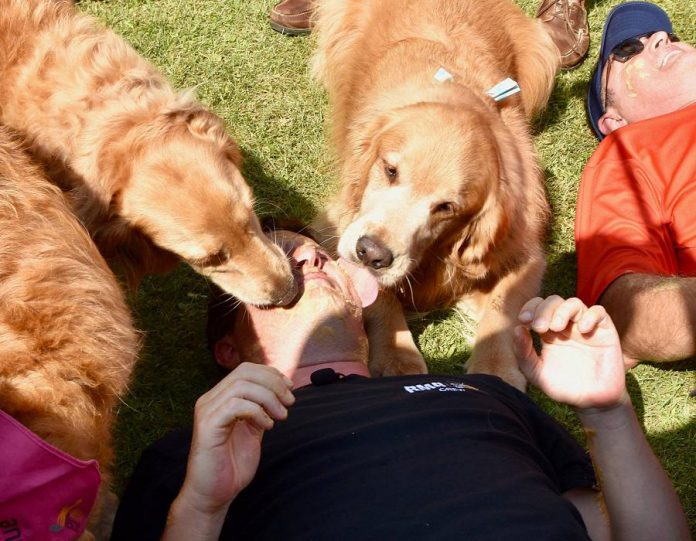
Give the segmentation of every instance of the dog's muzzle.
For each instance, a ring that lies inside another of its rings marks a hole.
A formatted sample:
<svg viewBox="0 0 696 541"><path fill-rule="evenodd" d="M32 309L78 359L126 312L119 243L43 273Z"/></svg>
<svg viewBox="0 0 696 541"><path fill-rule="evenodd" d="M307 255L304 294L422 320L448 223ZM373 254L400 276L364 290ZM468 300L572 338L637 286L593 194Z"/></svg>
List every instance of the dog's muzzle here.
<svg viewBox="0 0 696 541"><path fill-rule="evenodd" d="M390 267L394 259L393 254L385 245L375 238L368 236L361 236L356 243L356 254L358 258L363 264L376 270Z"/></svg>

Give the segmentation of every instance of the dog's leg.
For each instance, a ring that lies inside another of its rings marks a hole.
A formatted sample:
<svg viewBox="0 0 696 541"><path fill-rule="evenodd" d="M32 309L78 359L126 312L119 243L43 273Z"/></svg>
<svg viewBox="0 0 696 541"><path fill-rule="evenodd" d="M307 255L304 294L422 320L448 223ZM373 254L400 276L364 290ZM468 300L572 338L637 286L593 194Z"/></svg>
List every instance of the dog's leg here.
<svg viewBox="0 0 696 541"><path fill-rule="evenodd" d="M544 257L540 253L537 257L533 257L524 265L503 277L489 294L479 326L473 351L467 365L467 373L485 373L499 376L508 383L522 391L526 390L527 381L519 369L513 341L513 329L517 324L519 311L526 301L538 294L545 267Z"/></svg>
<svg viewBox="0 0 696 541"><path fill-rule="evenodd" d="M95 541L108 541L111 537L112 528L119 502L118 497L109 489L108 482L103 482L100 488L98 498L93 511L90 515L90 517L85 534L92 537L86 537L84 541L92 540Z"/></svg>
<svg viewBox="0 0 696 541"><path fill-rule="evenodd" d="M369 343L369 368L372 376L414 374L427 374L427 367L423 358L414 341L405 319L402 306L390 290L382 290L374 304L367 308L364 313L364 320Z"/></svg>

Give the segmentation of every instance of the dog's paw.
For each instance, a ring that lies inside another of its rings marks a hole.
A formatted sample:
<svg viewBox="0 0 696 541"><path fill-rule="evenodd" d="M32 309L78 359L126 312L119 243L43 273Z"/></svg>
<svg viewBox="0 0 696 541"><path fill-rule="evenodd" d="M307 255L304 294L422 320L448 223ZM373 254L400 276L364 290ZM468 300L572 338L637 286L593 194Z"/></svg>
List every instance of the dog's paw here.
<svg viewBox="0 0 696 541"><path fill-rule="evenodd" d="M469 360L466 364L466 374L480 373L492 375L499 377L510 385L516 388L522 392L526 392L528 381L518 367L517 360L513 353L503 354L505 353L493 354L490 352L483 352L483 347L478 347L474 349Z"/></svg>
<svg viewBox="0 0 696 541"><path fill-rule="evenodd" d="M413 352L397 352L389 359L384 360L377 366L369 366L372 377L379 376L415 375L422 374L427 374L428 370L427 366L422 356Z"/></svg>

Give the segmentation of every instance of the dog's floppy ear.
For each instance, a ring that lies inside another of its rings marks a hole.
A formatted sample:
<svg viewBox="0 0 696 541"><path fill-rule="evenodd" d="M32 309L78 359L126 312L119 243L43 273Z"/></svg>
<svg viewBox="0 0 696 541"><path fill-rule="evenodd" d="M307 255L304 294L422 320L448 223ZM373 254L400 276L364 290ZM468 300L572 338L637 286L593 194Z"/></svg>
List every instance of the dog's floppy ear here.
<svg viewBox="0 0 696 541"><path fill-rule="evenodd" d="M346 152L344 159L342 171L343 187L341 197L351 211L357 211L367 182L368 172L376 157L377 144L389 121L389 117L385 114L381 114L375 111L364 114L362 119L354 124L347 137Z"/></svg>
<svg viewBox="0 0 696 541"><path fill-rule="evenodd" d="M523 176L525 173L522 159L512 138L505 128L494 129L498 176L490 187L485 201L479 212L472 218L464 229L460 238L454 245L451 254L455 264L470 278L483 278L491 270L490 259L491 252L511 233L511 225L515 222L517 209L524 207L524 201L514 201L521 195L513 187L522 187L525 183Z"/></svg>
<svg viewBox="0 0 696 541"><path fill-rule="evenodd" d="M213 143L221 149L227 158L233 162L237 167L241 167L242 159L240 151L236 143L227 133L222 119L204 108L198 103L193 100L193 89L179 95L174 103L164 112L169 120L185 125L189 133L195 137Z"/></svg>
<svg viewBox="0 0 696 541"><path fill-rule="evenodd" d="M463 234L454 246L451 255L454 262L470 279L483 279L490 269L489 256L498 243L508 234L511 223L509 213L511 206L510 195L500 187L497 191L489 193L487 200L481 210L469 223L464 229Z"/></svg>

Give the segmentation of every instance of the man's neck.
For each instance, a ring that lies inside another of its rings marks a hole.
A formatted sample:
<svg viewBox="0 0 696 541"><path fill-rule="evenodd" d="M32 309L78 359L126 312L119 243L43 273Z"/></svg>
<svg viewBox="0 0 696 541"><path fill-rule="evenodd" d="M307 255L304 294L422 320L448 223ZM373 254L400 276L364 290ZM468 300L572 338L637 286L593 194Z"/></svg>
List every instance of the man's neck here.
<svg viewBox="0 0 696 541"><path fill-rule="evenodd" d="M353 374L369 377L369 371L365 363L358 361L333 361L331 362L321 363L298 367L292 374L288 374L293 381L295 389L311 384L311 374L318 370L327 368L334 370L337 374L341 374L345 376Z"/></svg>

